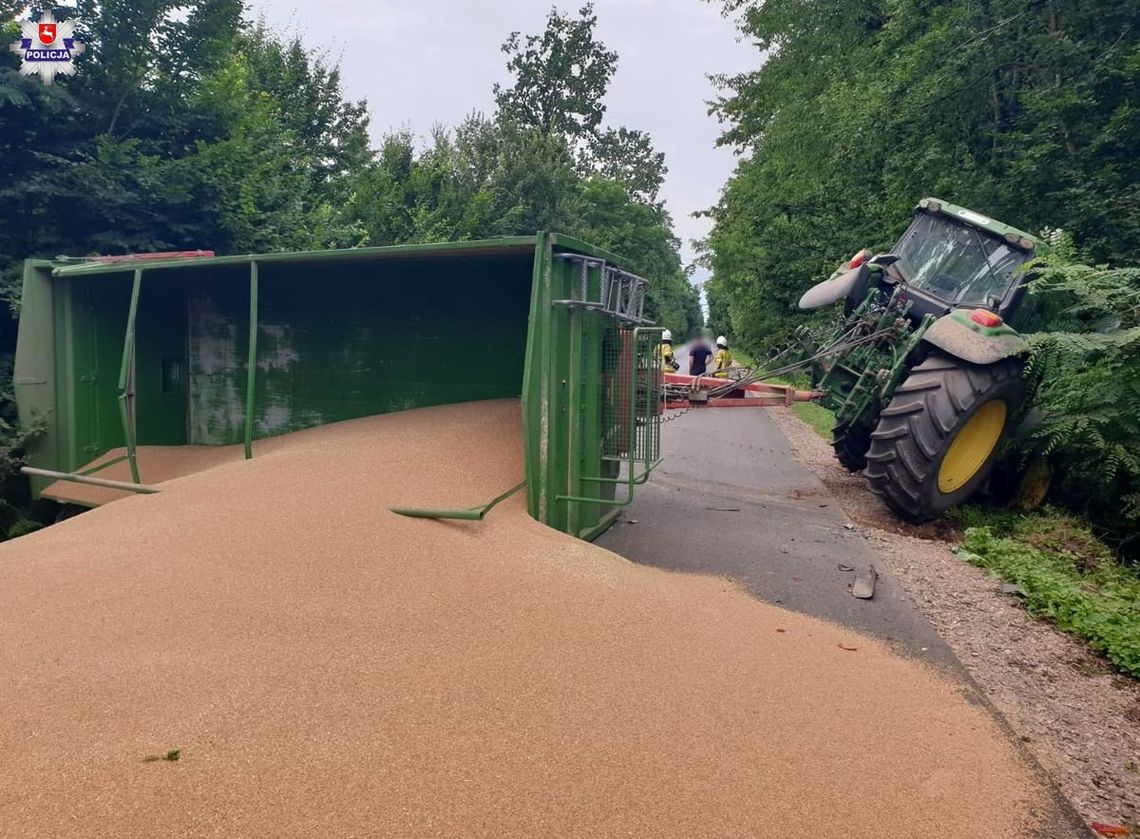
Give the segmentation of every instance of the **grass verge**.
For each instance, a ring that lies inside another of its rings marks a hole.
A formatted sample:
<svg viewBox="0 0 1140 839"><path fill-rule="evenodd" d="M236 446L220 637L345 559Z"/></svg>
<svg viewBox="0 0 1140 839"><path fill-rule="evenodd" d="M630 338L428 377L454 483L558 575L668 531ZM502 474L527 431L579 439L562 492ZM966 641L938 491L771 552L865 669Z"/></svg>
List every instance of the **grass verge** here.
<svg viewBox="0 0 1140 839"><path fill-rule="evenodd" d="M834 423L834 415L831 411L816 403L794 403L792 407L793 412L798 416L823 438L830 443L832 439L832 430Z"/></svg>
<svg viewBox="0 0 1140 839"><path fill-rule="evenodd" d="M831 442L835 416L833 412L817 403L801 402L792 404L792 411L826 441ZM786 377L775 378L768 380L772 383L789 385L796 388L805 390L810 388L810 381L806 374L793 375Z"/></svg>
<svg viewBox="0 0 1140 839"><path fill-rule="evenodd" d="M1104 654L1121 672L1140 679L1140 570L1117 563L1110 550L1078 519L1054 508L1032 513L967 506L951 512L951 516L965 527L965 538L959 556L990 571L994 576L1018 586L1020 599L1027 610L1088 643L1094 649Z"/></svg>

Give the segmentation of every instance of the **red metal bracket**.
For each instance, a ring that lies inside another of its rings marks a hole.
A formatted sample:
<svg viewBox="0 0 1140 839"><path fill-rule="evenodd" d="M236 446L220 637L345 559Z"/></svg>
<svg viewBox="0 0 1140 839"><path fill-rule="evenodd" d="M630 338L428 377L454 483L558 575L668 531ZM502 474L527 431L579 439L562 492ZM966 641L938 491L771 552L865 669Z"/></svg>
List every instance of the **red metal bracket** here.
<svg viewBox="0 0 1140 839"><path fill-rule="evenodd" d="M753 382L735 388L723 397L693 402L688 399L666 401L665 408L676 409L694 407L748 407L789 406L794 403L815 401L823 398L826 393L819 391L802 391L787 385ZM698 377L675 373L664 373L664 381L668 384L687 386L691 392L730 384L731 380L722 378L702 376Z"/></svg>
<svg viewBox="0 0 1140 839"><path fill-rule="evenodd" d="M197 250L193 251L180 251L117 255L107 255L88 258L90 262L111 263L187 259L210 258L215 257L215 252L211 250Z"/></svg>

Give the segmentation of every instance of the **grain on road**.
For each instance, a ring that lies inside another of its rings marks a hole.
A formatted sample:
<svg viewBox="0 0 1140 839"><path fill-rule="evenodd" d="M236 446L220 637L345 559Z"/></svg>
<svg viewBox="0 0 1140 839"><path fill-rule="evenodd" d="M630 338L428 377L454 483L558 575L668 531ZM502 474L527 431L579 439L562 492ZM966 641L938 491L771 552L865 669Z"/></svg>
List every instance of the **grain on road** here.
<svg viewBox="0 0 1140 839"><path fill-rule="evenodd" d="M531 521L517 496L479 524L408 519L387 512L390 505L471 506L518 482L523 472L519 406L505 401L404 412L329 426L257 443L258 457L169 481L158 495L126 499L0 547L0 832L9 836L708 836L963 837L1032 835L1046 802L1030 770L987 711L966 701L959 685L848 630L756 601L725 581L644 568ZM143 760L176 749L180 760Z"/></svg>

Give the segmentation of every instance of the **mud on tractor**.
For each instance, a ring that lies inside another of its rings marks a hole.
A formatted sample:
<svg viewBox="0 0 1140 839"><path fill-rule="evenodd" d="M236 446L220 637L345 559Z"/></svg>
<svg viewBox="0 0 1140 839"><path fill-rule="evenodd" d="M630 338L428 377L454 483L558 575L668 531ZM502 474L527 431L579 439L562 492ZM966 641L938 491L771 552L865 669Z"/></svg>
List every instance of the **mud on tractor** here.
<svg viewBox="0 0 1140 839"><path fill-rule="evenodd" d="M813 387L826 393L822 402L836 414L832 441L837 458L849 471L863 470L873 489L895 512L912 521L927 520L960 503L984 485L997 462L1002 443L1022 412L1027 393L1022 375L1028 344L1020 333L1027 329L1032 307L1026 297L1027 263L1046 249L1045 243L1029 234L959 206L931 197L918 203L911 225L887 254L863 250L801 297L800 309L814 309L844 300L843 323L820 336L804 329L799 336L811 366Z"/></svg>

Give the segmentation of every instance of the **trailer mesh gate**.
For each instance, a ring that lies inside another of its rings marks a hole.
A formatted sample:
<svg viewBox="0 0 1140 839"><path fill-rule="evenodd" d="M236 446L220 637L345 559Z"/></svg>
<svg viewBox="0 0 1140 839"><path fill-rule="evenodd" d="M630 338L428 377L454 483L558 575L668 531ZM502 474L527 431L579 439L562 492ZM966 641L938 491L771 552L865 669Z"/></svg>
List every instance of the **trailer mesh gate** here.
<svg viewBox="0 0 1140 839"><path fill-rule="evenodd" d="M627 462L632 466L649 467L659 459L661 410L663 386L659 356L656 352L658 330L643 330L615 324L607 329L603 345L603 375L607 383L603 401L602 427L607 430L602 450L603 457Z"/></svg>
<svg viewBox="0 0 1140 839"><path fill-rule="evenodd" d="M647 281L598 259L577 254L560 253L554 259L558 276L553 285L563 291L562 299L551 300L555 308L565 310L569 355L565 384L569 429L566 490L555 497L568 518L567 530L586 538L615 519L618 509L632 501L635 486L645 482L660 460L660 425L663 408L663 379L657 349L662 328L647 325L644 312Z"/></svg>

